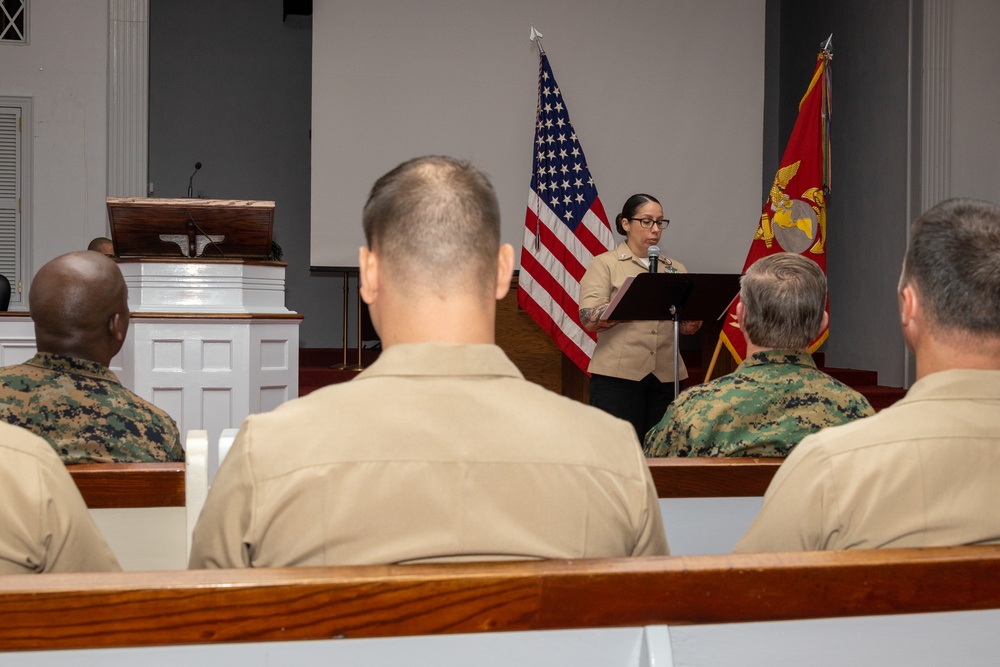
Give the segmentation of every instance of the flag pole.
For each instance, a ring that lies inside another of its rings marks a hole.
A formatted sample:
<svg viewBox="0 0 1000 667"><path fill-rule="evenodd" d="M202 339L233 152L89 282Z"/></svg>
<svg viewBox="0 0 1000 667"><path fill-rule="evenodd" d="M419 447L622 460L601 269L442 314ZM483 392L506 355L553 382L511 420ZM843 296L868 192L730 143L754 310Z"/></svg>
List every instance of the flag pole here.
<svg viewBox="0 0 1000 667"><path fill-rule="evenodd" d="M541 42L541 39L544 35L538 31L531 25L530 30L529 39L536 44L539 50L539 53L544 55L544 49Z"/></svg>
<svg viewBox="0 0 1000 667"><path fill-rule="evenodd" d="M723 344L722 337L720 332L716 347L705 377L704 382L708 382L713 372L718 359ZM739 291L732 299L718 319L722 320L726 315L740 296Z"/></svg>
<svg viewBox="0 0 1000 667"><path fill-rule="evenodd" d="M710 379L719 357L723 345L721 335L719 338L707 371L705 375L704 382L708 382Z"/></svg>
<svg viewBox="0 0 1000 667"><path fill-rule="evenodd" d="M541 41L543 34L538 31L532 24L530 30L529 39L538 47L540 60L539 65L539 73L541 76L541 59L545 54ZM540 249L541 241L541 221L535 229L534 242L534 247L537 252ZM536 122L540 112L540 94L538 98L539 102L536 107ZM541 88L541 78L539 78L539 93ZM536 217L539 217L540 211L536 210Z"/></svg>

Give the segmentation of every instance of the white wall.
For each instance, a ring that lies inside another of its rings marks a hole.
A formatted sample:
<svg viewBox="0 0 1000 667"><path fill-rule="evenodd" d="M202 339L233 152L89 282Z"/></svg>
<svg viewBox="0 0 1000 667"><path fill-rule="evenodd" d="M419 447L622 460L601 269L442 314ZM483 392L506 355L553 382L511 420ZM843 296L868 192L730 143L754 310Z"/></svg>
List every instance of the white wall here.
<svg viewBox="0 0 1000 667"><path fill-rule="evenodd" d="M32 155L32 266L26 267L25 274L30 276L43 264L59 254L84 248L93 237L107 234L106 192L108 0L44 0L30 3L29 16L30 45L0 44L0 95L33 97Z"/></svg>
<svg viewBox="0 0 1000 667"><path fill-rule="evenodd" d="M995 0L953 0L952 8L951 55L952 96L951 107L951 195L956 196L968 196L1000 202L1000 82L1000 51L996 47L996 32L1000 22L1000 3Z"/></svg>
<svg viewBox="0 0 1000 667"><path fill-rule="evenodd" d="M809 50L830 31L834 32L833 87L833 191L828 222L828 267L831 307L831 335L824 349L828 365L878 370L881 384L901 387L909 380L904 344L899 329L896 290L910 222L921 213L921 122L936 126L935 119L922 119L919 92L910 104L910 85L919 91L925 74L921 69L924 6L933 0L875 3L864 0L824 0L816 3L821 20L816 20L814 6L791 3L799 21L790 37L807 41ZM1000 202L1000 88L996 83L1000 54L991 45L1000 17L1000 4L992 0L945 0L950 11L948 69L941 76L950 80L949 154L950 186L940 196L972 196ZM910 20L914 45L910 54ZM783 48L782 60L789 56Z"/></svg>
<svg viewBox="0 0 1000 667"><path fill-rule="evenodd" d="M760 215L765 0L634 0L625 4L594 0L514 0L472 3L465 0L428 0L418 3L372 0L349 2L316 0L313 21L312 264L354 267L362 240L360 212L372 181L401 161L420 154L443 153L472 160L491 176L500 198L504 240L520 249L531 169L538 65L537 51L527 37L532 24L545 35L543 42L604 205L612 218L630 194L646 191L660 198L673 224L665 235L666 251L695 271L740 272Z"/></svg>

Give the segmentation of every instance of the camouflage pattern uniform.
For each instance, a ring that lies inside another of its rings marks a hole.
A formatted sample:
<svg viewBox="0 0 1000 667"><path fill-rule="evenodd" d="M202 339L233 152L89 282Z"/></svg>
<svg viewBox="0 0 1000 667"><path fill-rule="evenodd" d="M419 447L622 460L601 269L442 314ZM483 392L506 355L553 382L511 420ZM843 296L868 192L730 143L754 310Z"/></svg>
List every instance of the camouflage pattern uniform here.
<svg viewBox="0 0 1000 667"><path fill-rule="evenodd" d="M818 370L810 354L787 350L770 350L756 353L746 360L731 374L685 390L670 406L659 423L646 434L644 450L648 456L702 457L707 456L747 456L784 457L805 436L828 426L838 425L874 414L874 410L863 396L832 377Z"/></svg>
<svg viewBox="0 0 1000 667"><path fill-rule="evenodd" d="M0 419L29 430L47 439L65 463L184 461L176 424L167 413L123 387L115 374L98 362L47 353L39 353L25 363L0 369Z"/></svg>

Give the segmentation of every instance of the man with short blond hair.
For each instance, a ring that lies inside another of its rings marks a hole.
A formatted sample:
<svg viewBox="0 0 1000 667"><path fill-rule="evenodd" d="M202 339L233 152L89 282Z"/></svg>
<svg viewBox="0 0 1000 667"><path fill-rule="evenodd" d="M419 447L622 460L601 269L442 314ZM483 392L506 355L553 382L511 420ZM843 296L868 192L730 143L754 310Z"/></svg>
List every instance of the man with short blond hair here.
<svg viewBox="0 0 1000 667"><path fill-rule="evenodd" d="M432 561L610 557L668 554L657 495L632 425L600 411L557 395L527 381L494 342L496 303L510 288L514 259L512 246L500 243L500 214L496 195L487 177L466 162L434 155L405 162L376 181L362 215L368 245L359 251L360 290L385 349L376 362L349 383L330 386L245 421L214 482L194 533L190 564L192 568L405 563Z"/></svg>

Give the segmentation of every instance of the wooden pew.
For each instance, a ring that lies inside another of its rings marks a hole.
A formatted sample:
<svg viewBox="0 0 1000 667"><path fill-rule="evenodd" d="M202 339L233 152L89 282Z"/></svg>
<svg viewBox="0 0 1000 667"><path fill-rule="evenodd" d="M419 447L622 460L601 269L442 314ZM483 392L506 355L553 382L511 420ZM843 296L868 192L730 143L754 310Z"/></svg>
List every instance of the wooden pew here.
<svg viewBox="0 0 1000 667"><path fill-rule="evenodd" d="M684 651L719 649L717 634L731 628L714 624L754 624L748 628L770 654L789 648L788 636L804 633L802 626L767 625L791 620L892 615L904 628L902 649L920 644L919 637L907 634L920 619L900 615L966 610L1000 610L1000 546L596 560L450 564L0 577L0 651L17 651L311 640L332 640L480 633L473 637L478 646L497 633L630 628L656 638L650 627L666 626L657 650L671 654L641 664L667 664ZM942 614L931 619L938 627L961 628L976 641L997 643L995 627L998 614L984 616ZM859 623L819 625L824 644L809 645L836 654L842 645L860 646ZM308 645L309 654L336 657L339 650L374 656L379 643L313 642ZM455 645L423 644L425 664L446 664ZM926 664L919 655L897 655L896 664ZM616 635L603 630L596 641L611 641ZM81 657L71 651L63 654L66 665ZM509 642L525 642L525 634L508 636ZM949 642L946 628L933 641ZM442 661L430 656L434 650L444 650ZM742 655L741 664L762 664ZM767 639L777 627L781 641ZM879 629L877 642L890 641ZM209 655L186 651L185 656Z"/></svg>
<svg viewBox="0 0 1000 667"><path fill-rule="evenodd" d="M647 458L649 468L660 498L748 497L762 497L770 482L784 458L738 457L671 458Z"/></svg>
<svg viewBox="0 0 1000 667"><path fill-rule="evenodd" d="M131 570L183 569L186 565L190 534L207 494L205 472L194 472L197 483L187 484L186 478L199 467L190 468L184 464L82 464L67 467L124 568ZM783 458L660 458L647 461L660 498L665 527L673 554L729 553L759 509L761 497ZM200 451L207 451L207 432L192 431L187 434L186 445L188 461L198 461ZM221 461L235 437L237 429L227 429L221 433L218 448ZM183 553L176 545L164 547L164 537L183 533L187 540ZM182 512L166 508L185 508Z"/></svg>
<svg viewBox="0 0 1000 667"><path fill-rule="evenodd" d="M207 496L208 482L208 439L205 430L192 430L185 436L185 463L121 463L68 465L67 469L77 485L95 521L124 569L134 571L180 569L186 568L193 528Z"/></svg>
<svg viewBox="0 0 1000 667"><path fill-rule="evenodd" d="M650 458L647 462L658 493L665 531L672 554L683 555L729 553L759 512L764 492L784 458L720 458Z"/></svg>
<svg viewBox="0 0 1000 667"><path fill-rule="evenodd" d="M104 463L100 464L79 464L66 466L89 508L185 507L185 463Z"/></svg>

